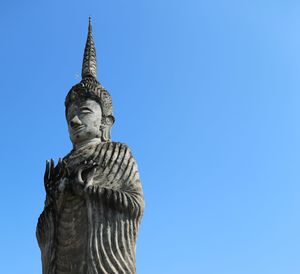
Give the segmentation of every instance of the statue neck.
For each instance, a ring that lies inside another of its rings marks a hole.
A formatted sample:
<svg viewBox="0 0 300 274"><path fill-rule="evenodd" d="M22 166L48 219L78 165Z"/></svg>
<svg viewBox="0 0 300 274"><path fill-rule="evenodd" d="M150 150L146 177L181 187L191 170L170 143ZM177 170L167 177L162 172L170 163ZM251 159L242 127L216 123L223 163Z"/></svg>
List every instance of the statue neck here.
<svg viewBox="0 0 300 274"><path fill-rule="evenodd" d="M77 144L73 144L73 150L78 150L83 148L86 147L94 145L98 145L100 142L101 144L101 142L100 138L92 138L94 139L87 140Z"/></svg>

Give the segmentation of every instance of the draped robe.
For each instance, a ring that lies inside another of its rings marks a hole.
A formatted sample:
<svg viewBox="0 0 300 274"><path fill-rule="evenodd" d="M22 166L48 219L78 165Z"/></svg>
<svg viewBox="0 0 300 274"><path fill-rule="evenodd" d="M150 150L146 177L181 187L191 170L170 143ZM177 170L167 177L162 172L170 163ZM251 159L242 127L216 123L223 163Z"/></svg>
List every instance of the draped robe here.
<svg viewBox="0 0 300 274"><path fill-rule="evenodd" d="M130 150L125 144L114 142L109 142L85 148L77 151L73 151L68 155L64 159L70 172L66 180L61 180L57 187L57 198L46 197L45 207L38 221L36 234L42 255L43 274L61 274L65 273L80 274L133 274L137 272L135 263L137 234L144 207L143 194L136 162L132 155ZM87 176L89 162L96 167L92 184L83 191L77 191L78 187L75 183L80 167L83 171L81 176L84 180Z"/></svg>

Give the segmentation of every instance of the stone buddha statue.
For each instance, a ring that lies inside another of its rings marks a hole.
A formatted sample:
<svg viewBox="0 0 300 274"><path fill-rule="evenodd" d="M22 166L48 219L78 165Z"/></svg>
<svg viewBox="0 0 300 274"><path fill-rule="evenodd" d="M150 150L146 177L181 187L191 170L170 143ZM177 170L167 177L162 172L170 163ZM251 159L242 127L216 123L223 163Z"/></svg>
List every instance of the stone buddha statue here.
<svg viewBox="0 0 300 274"><path fill-rule="evenodd" d="M80 83L72 87L67 96L65 103L69 134L73 145L73 150L55 165L54 160L47 161L44 179L46 197L44 209L38 220L36 233L39 246L41 250L43 274L114 274L136 274L136 242L139 225L142 217L144 206L143 193L136 162L128 146L122 143L111 141L111 129L114 121L111 96L96 79L96 55L92 32L91 20L90 20L82 67L82 79Z"/></svg>

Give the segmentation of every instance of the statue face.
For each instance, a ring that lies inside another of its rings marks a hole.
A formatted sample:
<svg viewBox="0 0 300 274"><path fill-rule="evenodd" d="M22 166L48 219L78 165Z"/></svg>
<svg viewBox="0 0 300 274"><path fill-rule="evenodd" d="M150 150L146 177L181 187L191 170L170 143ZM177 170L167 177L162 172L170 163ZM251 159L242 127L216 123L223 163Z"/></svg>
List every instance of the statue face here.
<svg viewBox="0 0 300 274"><path fill-rule="evenodd" d="M69 107L67 111L67 118L69 134L71 140L74 145L82 143L90 140L96 138L101 138L101 129L102 111L100 105L96 101L88 99L88 100L81 102L76 103L76 102L72 103Z"/></svg>

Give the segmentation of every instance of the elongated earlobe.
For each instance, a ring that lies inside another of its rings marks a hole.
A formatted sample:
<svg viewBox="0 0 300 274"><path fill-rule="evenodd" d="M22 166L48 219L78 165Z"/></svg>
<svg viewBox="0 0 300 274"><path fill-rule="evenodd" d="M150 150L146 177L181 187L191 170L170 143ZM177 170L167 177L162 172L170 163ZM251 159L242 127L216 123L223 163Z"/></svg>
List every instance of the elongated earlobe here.
<svg viewBox="0 0 300 274"><path fill-rule="evenodd" d="M110 134L111 128L108 128L107 126L103 128L102 133L101 139L103 139L100 141L104 142L107 142L111 140L111 138Z"/></svg>
<svg viewBox="0 0 300 274"><path fill-rule="evenodd" d="M106 142L111 141L111 129L114 122L114 117L112 116L105 116L107 117L102 117L102 123L100 127L101 135L101 140L102 142Z"/></svg>

